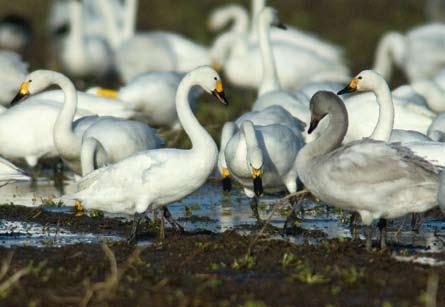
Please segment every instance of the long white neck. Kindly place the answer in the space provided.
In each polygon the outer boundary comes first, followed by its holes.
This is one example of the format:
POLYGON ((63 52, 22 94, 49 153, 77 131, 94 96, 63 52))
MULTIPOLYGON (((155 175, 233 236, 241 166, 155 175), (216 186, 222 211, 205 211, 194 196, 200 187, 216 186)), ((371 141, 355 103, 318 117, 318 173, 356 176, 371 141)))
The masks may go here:
POLYGON ((55 145, 61 156, 68 157, 74 157, 79 156, 81 144, 81 139, 73 133, 72 123, 77 109, 77 92, 72 82, 68 78, 61 74, 56 72, 46 72, 48 84, 56 84, 61 88, 64 94, 64 103, 55 123, 53 133, 55 145))
POLYGON ((392 69, 392 61, 394 61, 397 65, 401 64, 406 48, 406 42, 404 37, 402 34, 395 32, 391 32, 386 34, 378 44, 375 58, 374 67, 373 69, 380 73, 386 80, 390 80, 392 69))
POLYGON ((83 31, 83 19, 82 21, 83 15, 82 10, 83 10, 81 2, 76 1, 72 1, 69 3, 70 21, 70 29, 67 40, 69 44, 68 48, 72 49, 74 48, 78 57, 85 58, 85 53, 83 31))
POLYGON ((387 83, 382 78, 373 91, 376 96, 376 99, 379 106, 379 114, 378 121, 370 138, 377 140, 388 142, 390 139, 391 133, 393 129, 394 123, 394 106, 392 98, 391 92, 387 83))
POLYGON ((243 7, 239 6, 234 6, 229 10, 231 19, 233 19, 233 24, 231 30, 231 31, 242 34, 247 34, 248 30, 249 18, 247 13, 243 7))
POLYGON ((245 140, 246 144, 247 156, 247 160, 249 163, 249 165, 254 165, 253 160, 254 162, 254 155, 262 155, 259 145, 254 125, 251 121, 244 121, 241 126, 241 130, 245 140))
POLYGON ((251 27, 250 34, 251 40, 256 41, 257 37, 258 37, 257 24, 256 19, 261 10, 265 7, 265 4, 266 0, 252 0, 251 3, 251 27))
POLYGON ((227 168, 227 164, 225 160, 225 149, 228 143, 235 133, 237 129, 237 126, 232 122, 226 122, 223 127, 222 133, 221 136, 220 148, 219 157, 219 166, 227 168))
POLYGON ((116 16, 110 3, 110 1, 106 0, 96 0, 98 2, 101 13, 102 11, 102 16, 105 22, 107 40, 113 49, 117 48, 120 44, 122 37, 122 33, 119 29, 116 16))
POLYGON ((445 111, 445 106, 443 102, 444 90, 440 87, 438 83, 433 80, 422 80, 411 83, 411 87, 413 88, 415 92, 419 94, 425 98, 429 108, 436 113, 440 113, 445 111))
POLYGON ((268 92, 273 91, 280 90, 281 86, 278 78, 278 74, 276 69, 276 65, 270 41, 270 25, 269 21, 261 16, 258 16, 259 41, 261 53, 262 67, 263 72, 262 79, 260 86, 258 90, 258 97, 268 92))
POLYGON ((223 65, 229 56, 233 49, 233 47, 238 45, 243 42, 244 35, 234 32, 230 31, 222 34, 217 37, 214 41, 210 51, 210 55, 212 59, 222 65, 223 65))
POLYGON ((201 152, 205 154, 214 153, 216 158, 217 151, 217 147, 214 141, 207 131, 202 127, 191 110, 190 103, 188 99, 191 88, 199 84, 192 73, 185 76, 178 87, 176 98, 176 108, 179 120, 184 130, 191 140, 192 146, 192 151, 201 152))
POLYGON ((130 38, 134 36, 136 27, 137 13, 138 1, 136 0, 126 0, 125 4, 126 8, 125 7, 124 22, 124 26, 122 36, 122 41, 123 41, 130 38))

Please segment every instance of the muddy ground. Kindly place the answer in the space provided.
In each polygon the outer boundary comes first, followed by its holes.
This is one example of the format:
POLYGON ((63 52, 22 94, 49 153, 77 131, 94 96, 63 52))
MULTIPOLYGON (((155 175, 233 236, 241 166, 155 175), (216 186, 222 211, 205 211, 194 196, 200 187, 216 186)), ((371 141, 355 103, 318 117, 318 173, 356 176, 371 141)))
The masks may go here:
MULTIPOLYGON (((2 306, 100 305, 181 306, 344 306, 424 306, 437 298, 437 306, 445 304, 445 293, 441 291, 439 281, 445 278, 445 269, 395 261, 390 250, 366 252, 361 241, 354 242, 349 239, 324 240, 318 245, 297 245, 265 236, 250 235, 241 237, 235 230, 219 234, 203 231, 181 234, 168 230, 166 240, 158 240, 156 226, 147 222, 139 231, 140 236, 151 239, 152 243, 139 246, 128 246, 125 240, 100 244, 79 244, 53 248, 51 241, 45 248, 25 247, 8 248, 0 247, 0 258, 2 262, 0 273, 0 297, 2 306)), ((62 227, 75 231, 125 236, 130 228, 129 222, 100 216, 94 217, 52 213, 40 208, 28 208, 17 206, 0 206, 0 215, 8 220, 29 221, 44 225, 62 227)))

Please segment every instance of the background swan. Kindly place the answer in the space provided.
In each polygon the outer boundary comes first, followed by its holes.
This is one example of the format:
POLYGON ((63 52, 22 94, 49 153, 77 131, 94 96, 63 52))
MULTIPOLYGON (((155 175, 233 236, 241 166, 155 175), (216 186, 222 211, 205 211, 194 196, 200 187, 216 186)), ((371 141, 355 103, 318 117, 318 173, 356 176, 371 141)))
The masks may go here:
POLYGON ((23 17, 18 15, 11 14, 5 16, 0 19, 0 48, 10 50, 21 53, 25 51, 28 46, 30 45, 32 36, 32 30, 31 25, 29 21, 23 17))
POLYGON ((11 101, 17 92, 20 86, 21 82, 28 72, 27 73, 28 64, 22 61, 21 57, 16 53, 9 51, 0 51, 0 105, 8 106, 11 101))
MULTIPOLYGON (((127 108, 137 111, 140 116, 150 125, 157 127, 177 129, 181 128, 179 120, 176 111, 175 100, 177 88, 185 74, 177 72, 150 72, 138 76, 131 80, 117 91, 112 91, 96 88, 91 91, 99 95, 111 95, 123 102, 127 108)), ((197 87, 191 90, 189 99, 193 110, 196 106, 198 96, 203 92, 197 87)))
MULTIPOLYGON (((165 206, 188 195, 203 185, 215 167, 217 156, 217 146, 209 134, 199 123, 193 114, 189 104, 188 98, 191 88, 197 85, 203 88, 207 93, 213 93, 221 102, 226 103, 220 78, 214 70, 208 67, 200 67, 187 74, 182 80, 178 89, 176 103, 178 116, 184 129, 191 140, 192 148, 188 150, 172 149, 163 149, 147 151, 136 154, 114 165, 94 171, 79 182, 79 193, 63 196, 67 199, 80 199, 86 208, 94 208, 112 212, 123 212, 131 214, 143 213, 150 209, 164 208, 164 214, 168 212, 165 206)), ((135 238, 136 226, 131 237, 135 238)))
MULTIPOLYGON (((264 8, 257 18, 259 39, 257 44, 249 44, 245 47, 243 52, 232 52, 223 65, 224 72, 230 82, 239 86, 246 87, 257 87, 261 86, 261 77, 262 65, 261 61, 268 58, 268 53, 272 54, 275 60, 278 77, 283 88, 294 88, 299 87, 311 81, 336 81, 341 82, 346 79, 349 79, 349 70, 345 66, 321 57, 307 49, 297 47, 291 44, 285 42, 275 43, 272 46, 269 36, 269 29, 271 25, 278 26, 282 24, 278 20, 276 11, 271 8, 264 8), (266 49, 266 54, 261 51, 266 49)), ((240 37, 234 36, 233 40, 243 40, 240 37)), ((236 43, 237 49, 240 49, 236 43)))
MULTIPOLYGON (((53 137, 53 130, 56 119, 61 109, 61 105, 54 102, 30 99, 29 103, 16 105, 0 113, 0 155, 10 159, 24 159, 30 167, 35 167, 41 158, 50 158, 57 157, 58 153, 55 147, 53 137)), ((91 113, 79 109, 76 113, 76 118, 87 115, 91 115, 91 113)))
MULTIPOLYGON (((58 85, 63 91, 65 95, 64 105, 60 112, 54 125, 54 142, 58 152, 63 160, 72 170, 78 174, 85 174, 93 170, 91 169, 82 169, 82 165, 91 165, 94 163, 83 164, 81 160, 81 155, 83 143, 90 138, 94 138, 105 150, 107 159, 102 155, 97 157, 99 161, 95 162, 99 166, 104 164, 106 159, 112 163, 116 162, 125 158, 136 152, 159 147, 161 143, 154 130, 148 126, 140 122, 110 117, 91 117, 81 118, 73 123, 74 118, 77 105, 77 93, 71 81, 63 75, 52 71, 41 70, 30 73, 26 78, 27 81, 23 82, 18 97, 25 96, 38 92, 53 84, 58 85), (86 121, 87 125, 83 125, 86 121)), ((95 150, 89 152, 93 155, 95 150)))
POLYGON ((396 32, 391 32, 384 35, 377 47, 374 64, 374 69, 383 75, 386 80, 390 79, 393 63, 404 72, 410 82, 425 79, 432 79, 440 70, 444 68, 445 56, 442 51, 445 43, 445 25, 436 23, 416 27, 404 35, 396 32))
POLYGON ((81 2, 73 0, 69 0, 70 24, 68 34, 62 43, 59 53, 59 59, 64 69, 70 76, 79 78, 86 77, 103 77, 112 70, 113 62, 113 56, 111 48, 105 38, 87 33, 83 24, 83 11, 81 2))
MULTIPOLYGON (((366 139, 340 146, 347 132, 348 120, 347 111, 342 101, 335 94, 328 92, 320 92, 312 97, 311 102, 312 117, 309 132, 313 131, 324 116, 329 115, 329 126, 318 139, 306 145, 300 152, 297 159, 297 168, 299 177, 309 191, 321 200, 335 207, 355 211, 359 213, 363 222, 367 227, 367 248, 371 248, 371 225, 373 220, 383 218, 396 218, 412 212, 423 212, 437 205, 438 181, 438 169, 426 161, 416 156, 408 149, 397 144, 392 144, 366 139)), ((382 231, 381 238, 381 243, 384 248, 384 236, 382 231)))
POLYGON ((391 92, 388 85, 381 75, 371 70, 365 70, 358 74, 345 89, 338 94, 346 93, 357 90, 360 91, 370 91, 373 93, 366 93, 350 97, 345 100, 345 105, 348 111, 349 119, 349 124, 347 133, 345 137, 345 142, 347 142, 369 136, 373 139, 388 141, 391 134, 392 129, 411 130, 419 132, 426 135, 428 128, 436 114, 425 108, 420 112, 407 101, 398 97, 392 97, 391 92))

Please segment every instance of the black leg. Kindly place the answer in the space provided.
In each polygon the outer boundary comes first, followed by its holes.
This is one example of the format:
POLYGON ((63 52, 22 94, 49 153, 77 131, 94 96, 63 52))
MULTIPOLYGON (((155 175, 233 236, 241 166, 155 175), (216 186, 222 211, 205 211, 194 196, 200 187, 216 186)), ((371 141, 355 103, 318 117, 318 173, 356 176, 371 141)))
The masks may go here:
POLYGON ((258 224, 260 225, 264 224, 263 223, 259 215, 258 208, 258 199, 255 195, 254 197, 250 199, 250 206, 253 212, 253 214, 256 219, 258 224))
POLYGON ((297 201, 293 200, 291 204, 291 208, 290 212, 287 217, 283 227, 283 234, 286 234, 288 228, 293 228, 298 220, 298 218, 296 212, 300 210, 301 210, 302 205, 304 200, 304 195, 297 201))
POLYGON ((420 223, 423 214, 419 213, 412 213, 411 218, 411 225, 412 231, 418 233, 420 228, 420 223))
POLYGON ((368 251, 371 250, 372 246, 372 225, 369 225, 365 226, 365 228, 366 244, 366 248, 368 251))
POLYGON ((166 220, 174 227, 182 233, 184 232, 184 228, 175 220, 173 218, 170 212, 166 206, 165 205, 162 209, 163 211, 163 215, 166 220))
POLYGON ((141 220, 141 215, 137 213, 135 213, 134 216, 132 226, 127 242, 130 245, 134 245, 137 241, 137 232, 139 224, 141 220))
POLYGON ((381 249, 385 249, 386 247, 386 234, 387 220, 383 218, 381 218, 378 223, 378 227, 380 232, 380 245, 381 249))
POLYGON ((359 215, 357 212, 352 212, 350 216, 350 221, 349 225, 351 236, 353 240, 357 240, 358 239, 357 222, 359 215))

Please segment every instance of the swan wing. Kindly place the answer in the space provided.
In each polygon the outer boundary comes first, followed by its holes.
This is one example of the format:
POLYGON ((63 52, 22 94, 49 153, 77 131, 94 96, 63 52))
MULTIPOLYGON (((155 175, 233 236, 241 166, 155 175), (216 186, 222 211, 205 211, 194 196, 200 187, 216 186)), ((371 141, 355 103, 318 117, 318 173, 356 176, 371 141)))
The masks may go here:
POLYGON ((339 148, 327 156, 330 162, 326 164, 326 172, 332 182, 341 182, 345 185, 351 187, 360 185, 368 188, 374 185, 380 185, 386 183, 391 183, 395 187, 397 182, 410 182, 415 183, 425 181, 437 175, 439 170, 434 166, 425 160, 417 156, 409 149, 400 145, 400 143, 389 144, 382 142, 373 141, 369 139, 362 139, 364 140, 355 141, 339 148))

